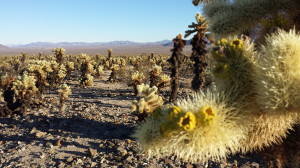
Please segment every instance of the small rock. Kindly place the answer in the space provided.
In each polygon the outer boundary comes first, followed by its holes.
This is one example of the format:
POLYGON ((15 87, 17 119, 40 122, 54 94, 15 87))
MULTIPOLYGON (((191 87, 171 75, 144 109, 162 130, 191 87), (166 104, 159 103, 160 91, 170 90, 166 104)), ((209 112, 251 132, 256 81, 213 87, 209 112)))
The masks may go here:
POLYGON ((43 154, 39 156, 41 157, 39 158, 44 159, 45 158, 45 154, 43 154))
POLYGON ((47 142, 46 145, 46 147, 52 148, 53 146, 51 142, 47 142))
POLYGON ((40 132, 36 132, 35 136, 38 138, 39 138, 46 135, 48 133, 44 132, 38 131, 40 132))
POLYGON ((103 163, 99 166, 102 168, 104 168, 108 166, 106 163, 103 163))
POLYGON ((118 161, 121 161, 122 159, 122 157, 120 156, 115 156, 114 159, 118 161))
POLYGON ((0 140, 0 145, 3 144, 3 141, 0 140))
POLYGON ((62 146, 62 139, 57 139, 59 140, 55 141, 54 145, 60 147, 62 146))
POLYGON ((30 132, 30 134, 34 134, 36 132, 36 128, 34 126, 30 132))
POLYGON ((74 159, 70 156, 66 161, 69 163, 71 163, 73 160, 74 159))
POLYGON ((65 163, 61 162, 58 166, 60 168, 64 168, 65 167, 65 163))
POLYGON ((193 165, 189 164, 188 165, 187 163, 186 168, 193 168, 193 165))
POLYGON ((128 156, 126 159, 127 163, 128 162, 132 161, 133 157, 132 156, 128 156))
POLYGON ((50 154, 54 154, 55 153, 55 149, 50 149, 49 152, 50 154))
POLYGON ((96 162, 92 162, 90 166, 90 167, 94 167, 98 164, 96 162))
POLYGON ((0 161, 0 163, 5 163, 7 161, 3 158, 1 158, 0 161))
POLYGON ((100 162, 100 163, 104 163, 104 161, 106 161, 105 157, 104 159, 103 157, 100 162))
POLYGON ((16 149, 11 149, 13 148, 9 149, 8 148, 7 152, 10 153, 14 151, 16 149))
POLYGON ((76 164, 83 164, 82 160, 79 158, 78 158, 76 162, 76 164))
POLYGON ((96 150, 95 150, 91 148, 89 148, 88 151, 88 155, 92 157, 93 157, 97 154, 96 150))

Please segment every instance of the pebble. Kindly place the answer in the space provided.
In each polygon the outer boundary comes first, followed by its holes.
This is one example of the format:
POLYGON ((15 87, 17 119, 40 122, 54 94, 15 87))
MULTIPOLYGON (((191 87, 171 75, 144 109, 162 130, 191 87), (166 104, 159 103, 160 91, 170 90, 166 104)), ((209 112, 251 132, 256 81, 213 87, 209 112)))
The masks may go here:
POLYGON ((71 155, 69 158, 68 157, 66 161, 69 163, 71 163, 73 161, 73 157, 71 155))
POLYGON ((44 132, 38 131, 40 132, 36 132, 35 135, 37 138, 40 138, 46 135, 48 133, 44 132))
POLYGON ((94 167, 98 164, 96 162, 92 162, 90 166, 90 167, 94 167))
POLYGON ((8 149, 7 152, 10 153, 16 150, 14 149, 10 148, 12 149, 8 149))
POLYGON ((99 166, 102 168, 104 168, 108 166, 106 163, 103 163, 99 166))
POLYGON ((189 164, 188 165, 187 163, 186 168, 193 168, 193 165, 189 164))
POLYGON ((55 141, 54 145, 60 147, 62 146, 62 140, 61 139, 57 139, 59 140, 55 141))
POLYGON ((83 162, 79 157, 76 162, 76 164, 83 164, 83 162))
POLYGON ((51 142, 47 142, 46 145, 46 147, 51 148, 53 148, 53 144, 51 142))
POLYGON ((92 157, 94 157, 97 153, 97 151, 91 148, 89 148, 88 151, 88 155, 92 157))

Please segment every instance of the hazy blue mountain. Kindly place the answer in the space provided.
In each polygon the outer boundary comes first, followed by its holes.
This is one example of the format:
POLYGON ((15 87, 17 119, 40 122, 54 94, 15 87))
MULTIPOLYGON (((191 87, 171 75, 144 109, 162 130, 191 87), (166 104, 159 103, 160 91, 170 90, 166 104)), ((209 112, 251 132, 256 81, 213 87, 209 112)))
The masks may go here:
POLYGON ((45 47, 63 47, 82 46, 102 46, 100 45, 107 46, 111 46, 130 45, 158 45, 169 46, 167 45, 173 42, 170 40, 161 40, 163 41, 151 42, 142 42, 124 41, 120 41, 102 42, 94 42, 90 43, 84 42, 61 42, 57 43, 47 42, 36 42, 23 45, 13 46, 15 47, 22 48, 26 48, 45 47))
POLYGON ((9 47, 5 46, 0 44, 0 49, 9 49, 9 47))

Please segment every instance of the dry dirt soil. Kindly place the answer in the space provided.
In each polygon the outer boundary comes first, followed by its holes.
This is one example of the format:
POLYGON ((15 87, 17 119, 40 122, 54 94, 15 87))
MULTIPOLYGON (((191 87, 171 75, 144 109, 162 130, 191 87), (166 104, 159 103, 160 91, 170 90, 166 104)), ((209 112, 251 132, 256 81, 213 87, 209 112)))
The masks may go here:
MULTIPOLYGON (((144 154, 139 151, 138 145, 135 140, 131 137, 137 124, 137 118, 131 112, 131 107, 132 101, 137 98, 133 94, 133 89, 122 83, 106 83, 110 72, 105 72, 103 78, 95 80, 94 86, 86 88, 78 87, 78 81, 75 80, 69 81, 73 92, 66 104, 65 112, 59 112, 57 92, 52 91, 46 94, 47 102, 45 106, 38 109, 35 109, 22 116, 18 115, 14 115, 6 118, 0 118, 0 167, 6 168, 13 167, 27 168, 42 167, 111 167, 115 168, 122 167, 185 167, 189 168, 196 167, 241 167, 245 168, 254 167, 263 167, 259 158, 253 155, 238 155, 232 156, 227 160, 217 163, 212 162, 206 165, 184 162, 174 156, 170 156, 165 158, 147 158, 144 154)), ((180 94, 184 95, 188 90, 184 87, 180 89, 180 94)))

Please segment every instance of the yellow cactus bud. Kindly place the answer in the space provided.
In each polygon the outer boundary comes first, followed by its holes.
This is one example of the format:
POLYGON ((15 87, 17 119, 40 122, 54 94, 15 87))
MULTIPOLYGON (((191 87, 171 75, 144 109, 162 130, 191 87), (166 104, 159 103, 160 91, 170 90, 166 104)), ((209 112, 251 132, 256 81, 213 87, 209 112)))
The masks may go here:
POLYGON ((243 41, 239 39, 235 39, 230 42, 230 46, 238 49, 242 49, 243 47, 243 41))
POLYGON ((187 112, 183 117, 181 117, 178 123, 179 127, 180 127, 184 130, 187 131, 191 131, 195 129, 196 125, 196 119, 195 115, 191 112, 187 112))

